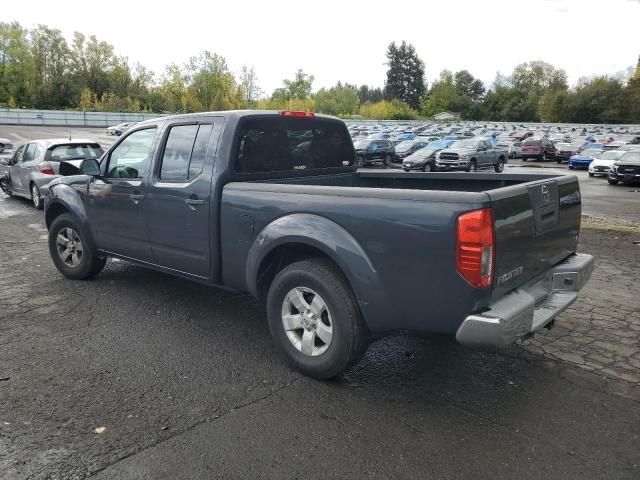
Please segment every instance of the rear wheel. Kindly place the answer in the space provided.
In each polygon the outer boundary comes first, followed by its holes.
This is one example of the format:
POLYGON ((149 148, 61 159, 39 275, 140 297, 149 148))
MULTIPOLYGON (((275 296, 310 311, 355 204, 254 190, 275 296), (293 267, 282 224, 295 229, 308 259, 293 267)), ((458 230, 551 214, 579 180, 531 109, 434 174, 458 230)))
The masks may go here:
POLYGON ((30 187, 31 196, 31 200, 35 208, 40 210, 43 209, 43 202, 41 198, 39 190, 36 184, 32 183, 30 187))
POLYGON ((95 247, 92 241, 80 224, 70 214, 62 214, 54 219, 49 229, 49 236, 48 243, 50 255, 57 269, 65 276, 72 279, 86 279, 97 275, 104 267, 107 259, 98 257, 95 247))
POLYGON ((392 160, 392 159, 391 155, 387 154, 388 155, 385 155, 383 162, 385 166, 386 167, 387 167, 391 166, 392 160))
POLYGON ((368 343, 368 335, 355 298, 344 276, 331 261, 319 258, 300 261, 287 266, 277 274, 269 290, 267 301, 268 320, 272 336, 282 354, 293 367, 314 378, 325 379, 333 378, 358 361, 366 350, 368 343))
POLYGON ((561 164, 562 162, 562 160, 560 159, 556 159, 557 164, 561 164))
POLYGON ((545 161, 547 160, 546 153, 542 152, 544 153, 540 156, 539 160, 541 161, 545 161))
POLYGON ((471 160, 467 168, 467 171, 470 172, 476 172, 477 170, 477 165, 476 160, 471 160))
POLYGON ((528 161, 527 160, 527 157, 524 157, 523 155, 522 160, 524 162, 528 161))
POLYGON ((362 156, 357 156, 356 159, 355 166, 358 168, 360 168, 364 166, 364 160, 362 156))
POLYGON ((504 161, 503 159, 499 159, 498 161, 499 162, 494 165, 494 169, 496 173, 500 173, 503 172, 504 168, 504 161))

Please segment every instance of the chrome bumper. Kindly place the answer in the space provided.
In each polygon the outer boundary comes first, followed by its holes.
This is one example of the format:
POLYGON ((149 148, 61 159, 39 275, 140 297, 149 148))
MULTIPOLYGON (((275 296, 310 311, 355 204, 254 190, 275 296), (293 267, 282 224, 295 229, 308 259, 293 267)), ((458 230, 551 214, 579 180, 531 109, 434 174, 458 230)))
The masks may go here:
POLYGON ((518 289, 492 304, 487 311, 466 317, 456 333, 456 340, 465 346, 502 348, 511 344, 518 339, 540 330, 565 310, 576 300, 578 292, 583 288, 590 278, 593 270, 594 258, 589 254, 574 254, 551 269, 541 277, 518 289))

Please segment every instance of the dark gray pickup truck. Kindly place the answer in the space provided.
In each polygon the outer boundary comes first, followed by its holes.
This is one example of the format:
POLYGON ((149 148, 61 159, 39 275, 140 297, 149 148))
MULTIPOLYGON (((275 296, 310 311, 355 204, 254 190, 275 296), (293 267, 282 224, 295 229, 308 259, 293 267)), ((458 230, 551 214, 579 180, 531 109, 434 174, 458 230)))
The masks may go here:
POLYGON ((84 279, 100 273, 108 257, 116 257, 191 280, 247 292, 266 302, 267 317, 274 340, 287 359, 304 373, 319 378, 332 378, 361 358, 371 338, 399 330, 452 335, 463 345, 500 348, 552 324, 553 319, 571 304, 592 273, 593 257, 576 253, 580 228, 581 196, 575 176, 451 173, 356 172, 355 152, 345 124, 335 118, 298 112, 245 111, 171 116, 141 123, 125 133, 98 161, 86 160, 63 171, 67 176, 54 180, 45 201, 50 254, 59 272, 73 279, 84 279))

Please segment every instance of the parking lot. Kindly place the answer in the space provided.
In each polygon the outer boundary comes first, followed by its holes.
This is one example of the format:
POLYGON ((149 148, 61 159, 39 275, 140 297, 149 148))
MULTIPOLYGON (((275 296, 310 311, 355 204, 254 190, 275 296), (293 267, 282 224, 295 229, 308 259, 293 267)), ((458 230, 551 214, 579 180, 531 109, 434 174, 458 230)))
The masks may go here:
MULTIPOLYGON (((104 272, 88 283, 62 278, 49 259, 44 218, 25 200, 0 196, 0 478, 444 478, 596 478, 637 479, 640 475, 640 204, 640 187, 612 185, 578 170, 583 199, 583 226, 579 249, 596 257, 596 271, 576 303, 557 320, 556 328, 500 353, 471 351, 445 339, 398 336, 377 341, 369 349, 363 361, 337 380, 319 383, 285 367, 271 341, 264 308, 247 295, 213 289, 110 259, 104 272)), ((63 129, 39 127, 1 127, 0 135, 18 141, 51 136, 89 137, 107 146, 115 139, 100 129, 63 129)), ((505 171, 567 171, 557 165, 510 160, 505 171)))

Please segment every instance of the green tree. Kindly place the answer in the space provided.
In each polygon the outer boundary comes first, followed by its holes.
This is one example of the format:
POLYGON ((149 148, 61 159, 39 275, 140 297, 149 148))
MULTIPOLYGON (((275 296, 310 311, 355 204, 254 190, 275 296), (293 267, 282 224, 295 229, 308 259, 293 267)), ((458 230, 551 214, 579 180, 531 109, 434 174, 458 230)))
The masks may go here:
POLYGON ((385 96, 389 99, 399 99, 415 109, 419 108, 421 99, 426 89, 424 64, 417 54, 414 46, 404 41, 398 46, 394 41, 389 45, 386 53, 388 69, 385 85, 385 96))
POLYGON ((315 107, 316 111, 333 115, 351 115, 357 113, 360 104, 360 100, 357 92, 355 88, 351 86, 342 86, 339 82, 337 85, 328 89, 322 88, 314 95, 315 107))
POLYGON ((239 83, 242 90, 243 101, 249 106, 253 103, 262 95, 262 91, 259 86, 257 77, 254 66, 243 65, 241 68, 239 83))
POLYGON ((34 68, 27 31, 18 22, 8 23, 0 22, 0 104, 4 103, 22 106, 33 106, 33 86, 34 68))

